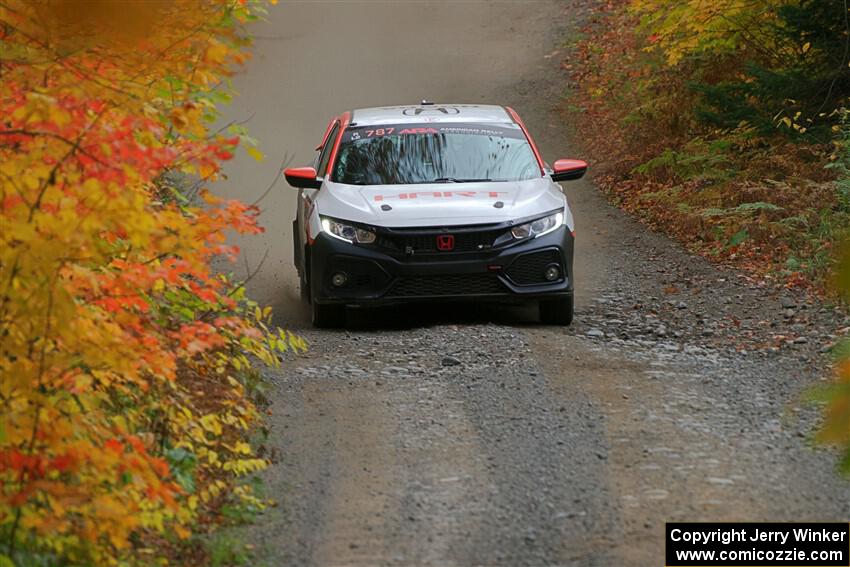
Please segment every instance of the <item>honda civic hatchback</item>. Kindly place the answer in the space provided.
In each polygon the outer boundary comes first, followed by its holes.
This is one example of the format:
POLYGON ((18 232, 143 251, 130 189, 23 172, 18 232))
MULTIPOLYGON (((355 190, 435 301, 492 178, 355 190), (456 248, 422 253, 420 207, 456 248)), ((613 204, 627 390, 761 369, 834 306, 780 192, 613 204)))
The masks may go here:
POLYGON ((321 328, 344 325, 346 307, 430 301, 538 302, 542 322, 567 326, 573 319, 573 274, 574 220, 559 182, 583 177, 588 165, 582 160, 561 159, 548 166, 517 113, 507 106, 422 103, 418 105, 361 109, 343 113, 329 122, 312 166, 285 169, 285 179, 298 190, 297 216, 293 222, 294 257, 303 297, 311 304, 313 325, 321 328))

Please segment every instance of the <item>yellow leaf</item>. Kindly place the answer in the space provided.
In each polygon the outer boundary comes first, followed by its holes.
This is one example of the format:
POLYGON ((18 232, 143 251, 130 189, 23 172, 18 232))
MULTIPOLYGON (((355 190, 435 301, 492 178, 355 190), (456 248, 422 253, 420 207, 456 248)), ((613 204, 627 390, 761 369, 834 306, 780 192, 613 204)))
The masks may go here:
POLYGON ((185 527, 180 525, 175 525, 174 528, 175 533, 177 534, 179 538, 184 540, 189 538, 191 535, 191 531, 185 527))
POLYGON ((204 430, 205 430, 216 435, 221 435, 222 431, 221 425, 219 420, 216 416, 211 414, 207 414, 200 419, 200 423, 204 430))
POLYGON ((218 42, 211 42, 211 43, 206 52, 206 61, 213 63, 223 63, 229 51, 226 45, 218 42))
POLYGON ((265 158, 264 154, 256 148, 249 146, 245 148, 247 153, 255 160, 259 162, 265 158))
POLYGON ((71 116, 66 112, 62 109, 56 106, 51 106, 48 115, 50 120, 59 126, 64 126, 71 122, 71 116))

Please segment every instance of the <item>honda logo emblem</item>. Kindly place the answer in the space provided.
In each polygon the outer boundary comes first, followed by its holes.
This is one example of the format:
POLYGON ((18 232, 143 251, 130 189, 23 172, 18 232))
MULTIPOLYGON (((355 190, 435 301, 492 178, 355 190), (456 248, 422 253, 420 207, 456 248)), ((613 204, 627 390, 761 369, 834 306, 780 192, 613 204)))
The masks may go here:
POLYGON ((452 251, 455 246, 455 239, 453 235, 440 235, 436 237, 436 242, 438 250, 443 251, 452 251))

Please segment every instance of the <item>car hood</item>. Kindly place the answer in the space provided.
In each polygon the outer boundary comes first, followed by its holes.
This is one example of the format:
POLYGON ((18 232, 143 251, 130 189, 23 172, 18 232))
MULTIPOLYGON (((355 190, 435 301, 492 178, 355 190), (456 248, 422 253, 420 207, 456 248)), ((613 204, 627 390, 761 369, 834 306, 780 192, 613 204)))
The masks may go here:
POLYGON ((559 187, 547 177, 516 182, 457 183, 360 186, 326 182, 316 199, 319 214, 345 220, 386 227, 445 226, 494 223, 529 217, 564 207, 565 199, 559 187))

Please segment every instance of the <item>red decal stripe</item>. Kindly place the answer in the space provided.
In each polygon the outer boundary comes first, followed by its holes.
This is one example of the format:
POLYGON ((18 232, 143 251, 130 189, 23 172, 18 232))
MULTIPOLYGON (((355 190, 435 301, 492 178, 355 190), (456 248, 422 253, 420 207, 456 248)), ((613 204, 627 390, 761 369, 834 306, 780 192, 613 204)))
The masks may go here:
POLYGON ((335 125, 339 118, 335 117, 336 118, 331 119, 327 127, 325 132, 322 137, 322 142, 314 149, 317 151, 321 150, 324 146, 331 131, 334 125, 335 125))
POLYGON ((308 245, 312 246, 315 241, 311 234, 310 227, 310 220, 315 204, 312 202, 310 206, 306 212, 304 217, 305 231, 308 245))
POLYGON ((329 162, 327 170, 326 177, 328 180, 332 180, 332 172, 344 132, 350 122, 351 116, 351 112, 345 112, 342 116, 342 123, 337 136, 329 162))
POLYGON ((541 174, 545 175, 545 169, 544 160, 543 160, 535 142, 529 133, 525 125, 517 113, 510 107, 505 107, 505 109, 516 123, 519 125, 530 145, 541 169, 541 174))

